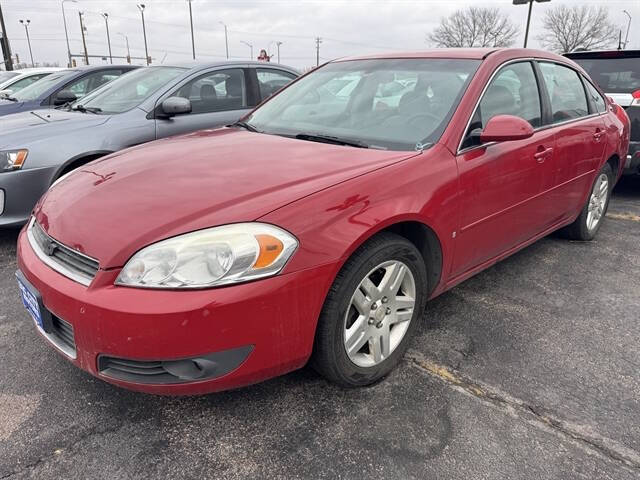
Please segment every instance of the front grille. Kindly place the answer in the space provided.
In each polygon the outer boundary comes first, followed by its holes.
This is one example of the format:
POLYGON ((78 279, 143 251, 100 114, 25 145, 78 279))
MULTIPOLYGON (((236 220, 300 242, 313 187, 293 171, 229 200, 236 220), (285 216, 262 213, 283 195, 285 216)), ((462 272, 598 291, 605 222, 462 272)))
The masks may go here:
POLYGON ((75 342, 73 326, 69 323, 53 315, 52 316, 52 330, 51 334, 56 336, 61 342, 69 348, 75 351, 75 342))
POLYGON ((95 277, 99 268, 99 262, 62 244, 46 234, 38 223, 33 219, 29 229, 31 243, 39 257, 42 261, 58 272, 78 282, 88 286, 95 277))

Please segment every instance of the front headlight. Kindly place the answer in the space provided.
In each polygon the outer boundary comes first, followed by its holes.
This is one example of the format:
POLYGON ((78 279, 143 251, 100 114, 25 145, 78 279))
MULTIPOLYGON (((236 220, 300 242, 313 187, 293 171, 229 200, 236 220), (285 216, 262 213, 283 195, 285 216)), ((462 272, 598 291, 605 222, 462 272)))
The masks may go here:
POLYGON ((275 275, 282 269, 299 244, 297 239, 286 231, 272 225, 259 223, 241 223, 207 229, 182 235, 153 244, 139 251, 127 263, 116 280, 116 285, 150 288, 204 288, 237 283, 275 275))
POLYGON ((5 172, 10 171, 17 170, 21 169, 26 159, 28 154, 28 150, 24 149, 19 149, 21 150, 0 151, 0 171, 5 172))

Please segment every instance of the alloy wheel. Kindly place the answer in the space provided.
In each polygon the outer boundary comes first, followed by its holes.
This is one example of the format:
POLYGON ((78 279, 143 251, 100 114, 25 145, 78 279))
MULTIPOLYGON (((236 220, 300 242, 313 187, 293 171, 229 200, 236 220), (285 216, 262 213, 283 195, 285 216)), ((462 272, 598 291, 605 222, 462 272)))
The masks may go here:
POLYGON ((352 296, 344 318, 344 346, 350 360, 359 367, 371 367, 379 364, 389 357, 402 341, 408 329, 414 313, 416 293, 416 283, 411 270, 402 262, 394 260, 384 262, 372 269, 361 281, 352 296))
POLYGON ((595 230, 599 224, 604 214, 608 197, 609 183, 608 175, 601 173, 597 179, 592 191, 589 202, 586 223, 587 229, 591 231, 595 230))

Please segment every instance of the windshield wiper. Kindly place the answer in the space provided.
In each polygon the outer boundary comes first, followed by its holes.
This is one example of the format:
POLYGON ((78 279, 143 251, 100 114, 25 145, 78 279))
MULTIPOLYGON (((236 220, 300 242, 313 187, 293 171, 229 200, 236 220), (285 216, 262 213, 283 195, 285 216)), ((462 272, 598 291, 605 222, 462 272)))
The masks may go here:
POLYGON ((339 137, 319 134, 309 134, 301 133, 296 135, 295 134, 295 138, 303 140, 339 145, 350 146, 358 148, 369 148, 371 147, 367 144, 358 140, 344 139, 339 137))
POLYGON ((98 107, 84 107, 83 105, 79 104, 69 109, 75 111, 79 111, 83 113, 89 112, 90 113, 97 114, 103 111, 102 110, 102 109, 98 107))
POLYGON ((234 123, 227 126, 230 127, 238 127, 243 128, 251 132, 260 133, 261 133, 258 129, 249 123, 242 121, 238 121, 234 123))

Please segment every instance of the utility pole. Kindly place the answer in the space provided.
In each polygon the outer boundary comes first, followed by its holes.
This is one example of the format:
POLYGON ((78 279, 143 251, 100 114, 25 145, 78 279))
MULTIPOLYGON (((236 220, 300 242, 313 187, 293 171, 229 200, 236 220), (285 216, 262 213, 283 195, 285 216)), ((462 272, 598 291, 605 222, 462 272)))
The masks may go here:
POLYGON ((321 42, 322 44, 322 40, 320 37, 316 37, 316 54, 317 66, 319 66, 319 61, 320 57, 319 55, 320 47, 321 42))
POLYGON ((35 66, 33 58, 32 50, 30 42, 30 38, 28 28, 30 24, 30 20, 28 19, 25 21, 21 19, 18 21, 24 26, 28 43, 28 47, 29 49, 32 67, 36 67, 35 66))
POLYGON ((77 0, 62 0, 61 3, 62 12, 63 16, 63 22, 64 26, 66 43, 68 56, 68 67, 71 68, 72 66, 72 60, 69 41, 68 31, 65 12, 64 5, 65 2, 68 1, 75 3, 77 3, 77 0))
POLYGON ((218 22, 224 26, 225 34, 225 40, 226 54, 226 58, 229 59, 228 37, 227 30, 227 25, 223 22, 220 21, 218 22))
POLYGON ((240 43, 242 43, 250 47, 250 50, 251 60, 253 60, 253 45, 245 41, 242 41, 241 39, 240 43))
POLYGON ((190 26, 191 30, 192 50, 193 60, 197 59, 196 58, 195 50, 194 31, 193 27, 192 6, 192 0, 187 0, 189 6, 190 26))
POLYGON ((632 18, 630 14, 627 10, 623 10, 623 12, 627 15, 629 19, 626 33, 624 45, 624 49, 626 49, 627 48, 629 32, 632 18))
POLYGON ((145 48, 145 53, 147 64, 147 65, 151 64, 148 52, 147 40, 146 33, 146 29, 144 15, 145 4, 138 4, 137 6, 139 9, 141 13, 142 23, 143 29, 143 33, 145 48))
POLYGON ((0 37, 0 49, 2 50, 4 59, 5 65, 6 70, 9 71, 13 70, 13 63, 9 40, 7 36, 5 24, 1 6, 0 4, 0 25, 1 33, 2 37, 0 37))
POLYGON ((118 32, 118 35, 120 35, 124 37, 126 42, 127 52, 127 63, 130 64, 131 64, 131 58, 129 45, 128 36, 122 33, 118 32))
POLYGON ((101 14, 105 20, 106 29, 108 45, 109 55, 110 59, 110 63, 113 64, 112 52, 111 48, 110 39, 109 29, 108 20, 108 13, 103 13, 101 14))
POLYGON ((280 46, 284 43, 280 41, 277 41, 276 43, 277 49, 277 53, 278 63, 282 63, 280 61, 280 46))
POLYGON ((526 28, 525 33, 524 44, 524 48, 527 47, 530 24, 532 12, 532 6, 534 1, 540 3, 544 2, 548 2, 551 0, 513 0, 513 5, 520 5, 529 4, 529 7, 526 28))
POLYGON ((89 60, 86 41, 85 34, 85 29, 83 21, 83 17, 84 13, 80 11, 78 13, 79 15, 82 37, 84 52, 85 61, 85 65, 89 65, 89 60))

